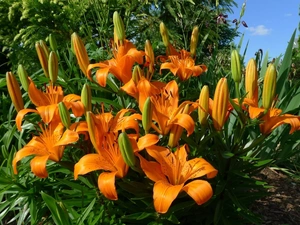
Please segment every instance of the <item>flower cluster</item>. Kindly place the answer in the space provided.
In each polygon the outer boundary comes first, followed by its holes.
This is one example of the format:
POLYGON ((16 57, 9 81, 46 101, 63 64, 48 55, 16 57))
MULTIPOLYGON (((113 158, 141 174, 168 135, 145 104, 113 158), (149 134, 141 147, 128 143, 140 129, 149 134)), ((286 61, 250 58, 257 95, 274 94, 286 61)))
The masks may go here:
MULTIPOLYGON (((193 134, 200 126, 202 130, 211 129, 217 133, 222 131, 232 111, 237 108, 247 113, 249 119, 261 119, 260 128, 262 133, 267 135, 278 126, 284 123, 288 123, 292 125, 291 133, 300 127, 299 117, 287 114, 281 115, 281 110, 274 108, 276 73, 274 66, 270 65, 265 76, 263 91, 262 109, 258 106, 258 95, 257 72, 255 61, 251 60, 247 66, 245 79, 246 97, 230 101, 230 97, 227 78, 221 78, 217 84, 213 99, 210 98, 208 86, 203 86, 197 101, 181 101, 178 84, 175 79, 167 83, 152 80, 158 63, 155 58, 151 43, 146 40, 145 51, 137 50, 133 43, 125 38, 124 24, 116 12, 114 18, 115 35, 112 44, 112 58, 106 61, 90 64, 86 50, 82 41, 77 34, 72 34, 72 45, 80 68, 83 73, 93 84, 106 88, 108 75, 112 74, 121 84, 118 90, 127 93, 129 98, 135 100, 137 107, 131 109, 126 106, 119 111, 113 110, 106 112, 103 103, 101 110, 91 103, 91 90, 88 84, 84 85, 81 96, 71 94, 64 96, 62 87, 56 84, 58 73, 55 52, 49 53, 46 46, 39 43, 36 45, 39 58, 45 74, 49 79, 49 84, 42 90, 38 89, 32 80, 24 73, 20 73, 31 101, 36 108, 25 108, 15 79, 11 72, 7 74, 8 89, 18 113, 16 119, 17 128, 22 131, 22 121, 27 113, 33 113, 39 116, 39 134, 33 137, 31 141, 17 152, 13 160, 14 173, 18 173, 16 164, 28 155, 35 155, 30 164, 32 172, 41 179, 49 176, 45 165, 49 159, 55 162, 61 161, 65 148, 79 140, 80 135, 84 135, 84 141, 92 144, 93 148, 75 163, 74 170, 74 178, 97 170, 101 171, 98 177, 98 186, 101 193, 108 199, 117 200, 118 196, 116 185, 116 181, 127 176, 129 170, 133 170, 141 177, 145 177, 154 182, 153 189, 154 208, 159 213, 166 213, 173 202, 182 191, 187 193, 198 205, 205 203, 213 196, 213 188, 207 180, 217 176, 218 170, 202 157, 190 155, 189 145, 182 140, 183 135, 187 137, 193 134), (198 122, 190 115, 198 110, 198 122), (77 120, 70 119, 70 109, 73 115, 77 120)), ((191 52, 184 50, 179 51, 170 43, 166 27, 162 23, 160 28, 164 44, 166 48, 166 56, 157 57, 160 61, 159 73, 167 69, 182 82, 201 75, 208 69, 205 65, 195 65, 195 47, 197 43, 198 27, 194 28, 191 40, 191 52)), ((239 60, 236 52, 233 57, 234 80, 239 87, 241 73, 238 67, 239 60)))

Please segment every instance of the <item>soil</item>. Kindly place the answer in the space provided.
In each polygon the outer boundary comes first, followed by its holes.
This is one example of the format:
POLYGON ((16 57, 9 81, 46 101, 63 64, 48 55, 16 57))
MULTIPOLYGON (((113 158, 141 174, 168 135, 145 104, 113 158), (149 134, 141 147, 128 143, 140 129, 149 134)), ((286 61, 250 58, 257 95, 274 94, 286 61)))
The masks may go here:
POLYGON ((283 174, 270 168, 265 168, 257 178, 265 181, 272 187, 268 191, 270 195, 264 198, 259 200, 253 205, 252 210, 261 216, 264 222, 262 223, 265 225, 300 225, 300 180, 294 180, 283 174))

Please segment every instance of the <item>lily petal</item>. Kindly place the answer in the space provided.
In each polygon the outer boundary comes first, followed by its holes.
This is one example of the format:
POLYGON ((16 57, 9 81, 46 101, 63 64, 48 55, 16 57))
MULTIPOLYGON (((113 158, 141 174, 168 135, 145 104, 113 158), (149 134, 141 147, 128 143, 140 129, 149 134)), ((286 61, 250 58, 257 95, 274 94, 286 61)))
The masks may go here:
POLYGON ((118 198, 115 185, 115 176, 117 172, 103 172, 99 175, 98 180, 98 185, 99 189, 103 195, 107 198, 111 200, 118 200, 118 198))
POLYGON ((192 134, 194 132, 194 128, 195 124, 193 119, 192 119, 190 115, 186 114, 177 114, 173 120, 172 119, 172 123, 176 124, 182 127, 187 130, 187 134, 188 136, 192 134))
POLYGON ((193 198, 198 205, 204 204, 206 202, 212 197, 213 193, 211 185, 206 181, 202 180, 194 180, 183 187, 182 190, 186 192, 189 196, 193 198))
POLYGON ((168 182, 167 178, 166 177, 162 171, 161 168, 160 164, 154 161, 148 161, 145 159, 139 154, 137 154, 140 160, 140 164, 142 169, 148 178, 153 181, 156 182, 160 180, 162 180, 166 182, 168 182))
POLYGON ((47 178, 48 174, 47 170, 46 169, 46 164, 49 157, 49 155, 45 155, 43 156, 36 156, 32 159, 30 163, 31 169, 32 172, 37 176, 41 178, 47 178))
POLYGON ((159 213, 166 213, 171 205, 172 203, 178 195, 181 190, 182 190, 183 184, 177 185, 171 185, 170 183, 163 181, 159 181, 154 184, 153 193, 154 204, 155 210, 159 213))
POLYGON ((188 167, 192 169, 190 173, 189 179, 192 179, 201 177, 206 175, 208 179, 213 178, 217 175, 218 171, 210 164, 204 159, 202 158, 195 158, 188 161, 188 167))
POLYGON ((25 115, 30 112, 34 113, 38 113, 38 111, 34 109, 23 109, 19 111, 16 117, 16 125, 19 131, 23 130, 22 129, 21 127, 22 121, 25 115))
POLYGON ((78 175, 83 175, 96 170, 102 170, 100 169, 106 170, 110 170, 114 169, 112 165, 111 165, 104 159, 98 154, 86 154, 88 155, 84 155, 75 165, 74 170, 74 179, 76 180, 78 177, 78 175))

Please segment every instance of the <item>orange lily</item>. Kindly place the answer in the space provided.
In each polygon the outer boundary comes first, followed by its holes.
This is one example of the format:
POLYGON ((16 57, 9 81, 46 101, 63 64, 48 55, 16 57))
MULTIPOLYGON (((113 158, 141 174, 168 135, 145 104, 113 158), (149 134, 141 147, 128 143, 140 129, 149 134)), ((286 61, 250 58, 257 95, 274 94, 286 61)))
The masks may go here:
POLYGON ((102 107, 102 113, 100 114, 94 115, 93 113, 89 112, 87 114, 87 123, 91 141, 93 144, 95 148, 98 153, 100 152, 102 148, 103 140, 104 140, 106 135, 110 133, 115 133, 116 136, 119 130, 132 129, 136 131, 136 135, 138 135, 139 131, 139 125, 136 119, 136 114, 131 115, 129 116, 125 116, 126 112, 127 113, 131 111, 127 109, 123 109, 119 111, 116 115, 117 116, 113 116, 111 112, 107 113, 103 113, 104 109, 102 107))
POLYGON ((75 164, 74 171, 74 178, 77 179, 79 175, 83 175, 93 171, 100 170, 106 170, 100 174, 98 178, 98 185, 99 189, 103 195, 107 198, 111 200, 117 200, 118 198, 115 186, 115 177, 122 178, 127 174, 128 169, 128 165, 124 161, 121 154, 117 140, 117 136, 113 133, 110 133, 105 136, 105 141, 102 142, 102 147, 99 152, 85 155, 75 164))
POLYGON ((249 105, 249 115, 251 119, 258 118, 262 121, 260 125, 260 130, 262 134, 267 135, 271 133, 274 129, 283 124, 290 124, 291 126, 290 134, 297 130, 299 130, 300 126, 300 117, 290 114, 282 114, 282 109, 272 108, 267 111, 263 108, 259 108, 254 106, 249 105))
POLYGON ((70 94, 64 97, 63 91, 61 86, 54 86, 51 84, 47 86, 45 92, 43 92, 36 88, 35 84, 31 80, 30 82, 28 93, 31 101, 36 107, 36 109, 24 109, 19 111, 16 118, 16 124, 18 129, 21 130, 21 126, 22 120, 25 115, 30 112, 38 113, 41 117, 44 123, 48 124, 54 119, 59 118, 58 109, 58 103, 63 102, 69 110, 71 107, 75 116, 79 116, 83 115, 84 111, 84 107, 80 100, 80 96, 74 94, 70 94))
POLYGON ((51 160, 57 162, 62 158, 63 153, 65 146, 74 142, 78 141, 78 134, 74 131, 69 130, 65 130, 64 126, 60 123, 56 124, 52 123, 43 127, 40 125, 41 132, 40 136, 34 136, 30 142, 16 153, 12 163, 13 165, 14 173, 17 174, 17 163, 22 159, 30 155, 35 155, 30 164, 32 172, 37 176, 41 178, 46 178, 48 175, 46 168, 46 161, 51 160))
POLYGON ((195 77, 200 75, 204 72, 206 72, 207 68, 205 65, 195 65, 195 61, 194 60, 190 55, 190 53, 185 50, 181 50, 181 53, 180 51, 181 56, 176 55, 172 55, 168 56, 168 57, 171 62, 166 62, 161 65, 160 70, 164 69, 168 69, 175 75, 173 76, 177 76, 183 81, 184 81, 188 79, 192 76, 196 76, 195 77))
POLYGON ((141 97, 139 101, 139 106, 142 112, 145 100, 146 101, 147 97, 151 96, 151 101, 153 104, 153 118, 157 123, 159 127, 152 123, 152 127, 159 133, 163 135, 167 135, 171 129, 173 125, 178 125, 182 127, 187 130, 189 136, 194 130, 194 122, 190 115, 187 115, 191 112, 196 108, 196 104, 188 101, 183 102, 180 106, 178 106, 179 96, 177 83, 173 80, 173 81, 169 82, 165 87, 161 88, 160 93, 157 95, 153 96, 152 93, 149 93, 149 89, 145 88, 138 87, 140 92, 141 97), (188 103, 193 107, 190 107, 188 114, 184 113, 183 114, 183 110, 188 103))
POLYGON ((119 80, 124 84, 130 81, 132 74, 132 68, 134 63, 143 64, 143 57, 144 53, 142 51, 138 51, 133 44, 129 40, 125 40, 123 45, 119 46, 115 49, 113 49, 113 58, 104 62, 102 62, 88 65, 87 74, 92 69, 96 67, 100 67, 99 68, 96 73, 96 77, 97 81, 102 87, 106 87, 106 80, 109 72, 111 73, 119 80))
POLYGON ((187 161, 187 153, 188 149, 187 144, 178 148, 174 153, 166 148, 158 146, 153 146, 146 148, 148 154, 157 161, 148 161, 138 154, 142 169, 148 178, 155 182, 153 190, 154 207, 157 212, 162 213, 166 213, 172 203, 181 191, 185 191, 189 196, 193 198, 198 205, 200 205, 206 202, 212 197, 213 193, 211 185, 206 180, 195 179, 206 175, 208 179, 216 176, 218 171, 210 164, 202 158, 195 158, 187 161), (192 180, 191 183, 187 181, 192 180))

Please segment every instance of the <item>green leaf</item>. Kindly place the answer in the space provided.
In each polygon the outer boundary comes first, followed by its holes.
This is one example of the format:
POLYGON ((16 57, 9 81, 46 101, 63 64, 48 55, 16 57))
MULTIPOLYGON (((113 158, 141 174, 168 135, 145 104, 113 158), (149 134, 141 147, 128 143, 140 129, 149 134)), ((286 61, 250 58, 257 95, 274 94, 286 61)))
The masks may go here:
POLYGON ((61 207, 63 206, 63 204, 58 202, 52 197, 43 192, 42 191, 41 195, 47 206, 51 212, 55 224, 60 225, 71 225, 71 222, 65 207, 61 207))
POLYGON ((94 205, 96 201, 96 198, 94 198, 92 202, 89 204, 81 215, 78 219, 76 224, 80 225, 83 224, 85 223, 83 223, 93 208, 94 205))
POLYGON ((283 97, 289 90, 289 82, 288 77, 291 63, 294 41, 296 33, 296 29, 295 29, 289 42, 283 59, 279 72, 279 74, 277 80, 277 84, 276 93, 279 94, 279 99, 283 98, 283 97))

